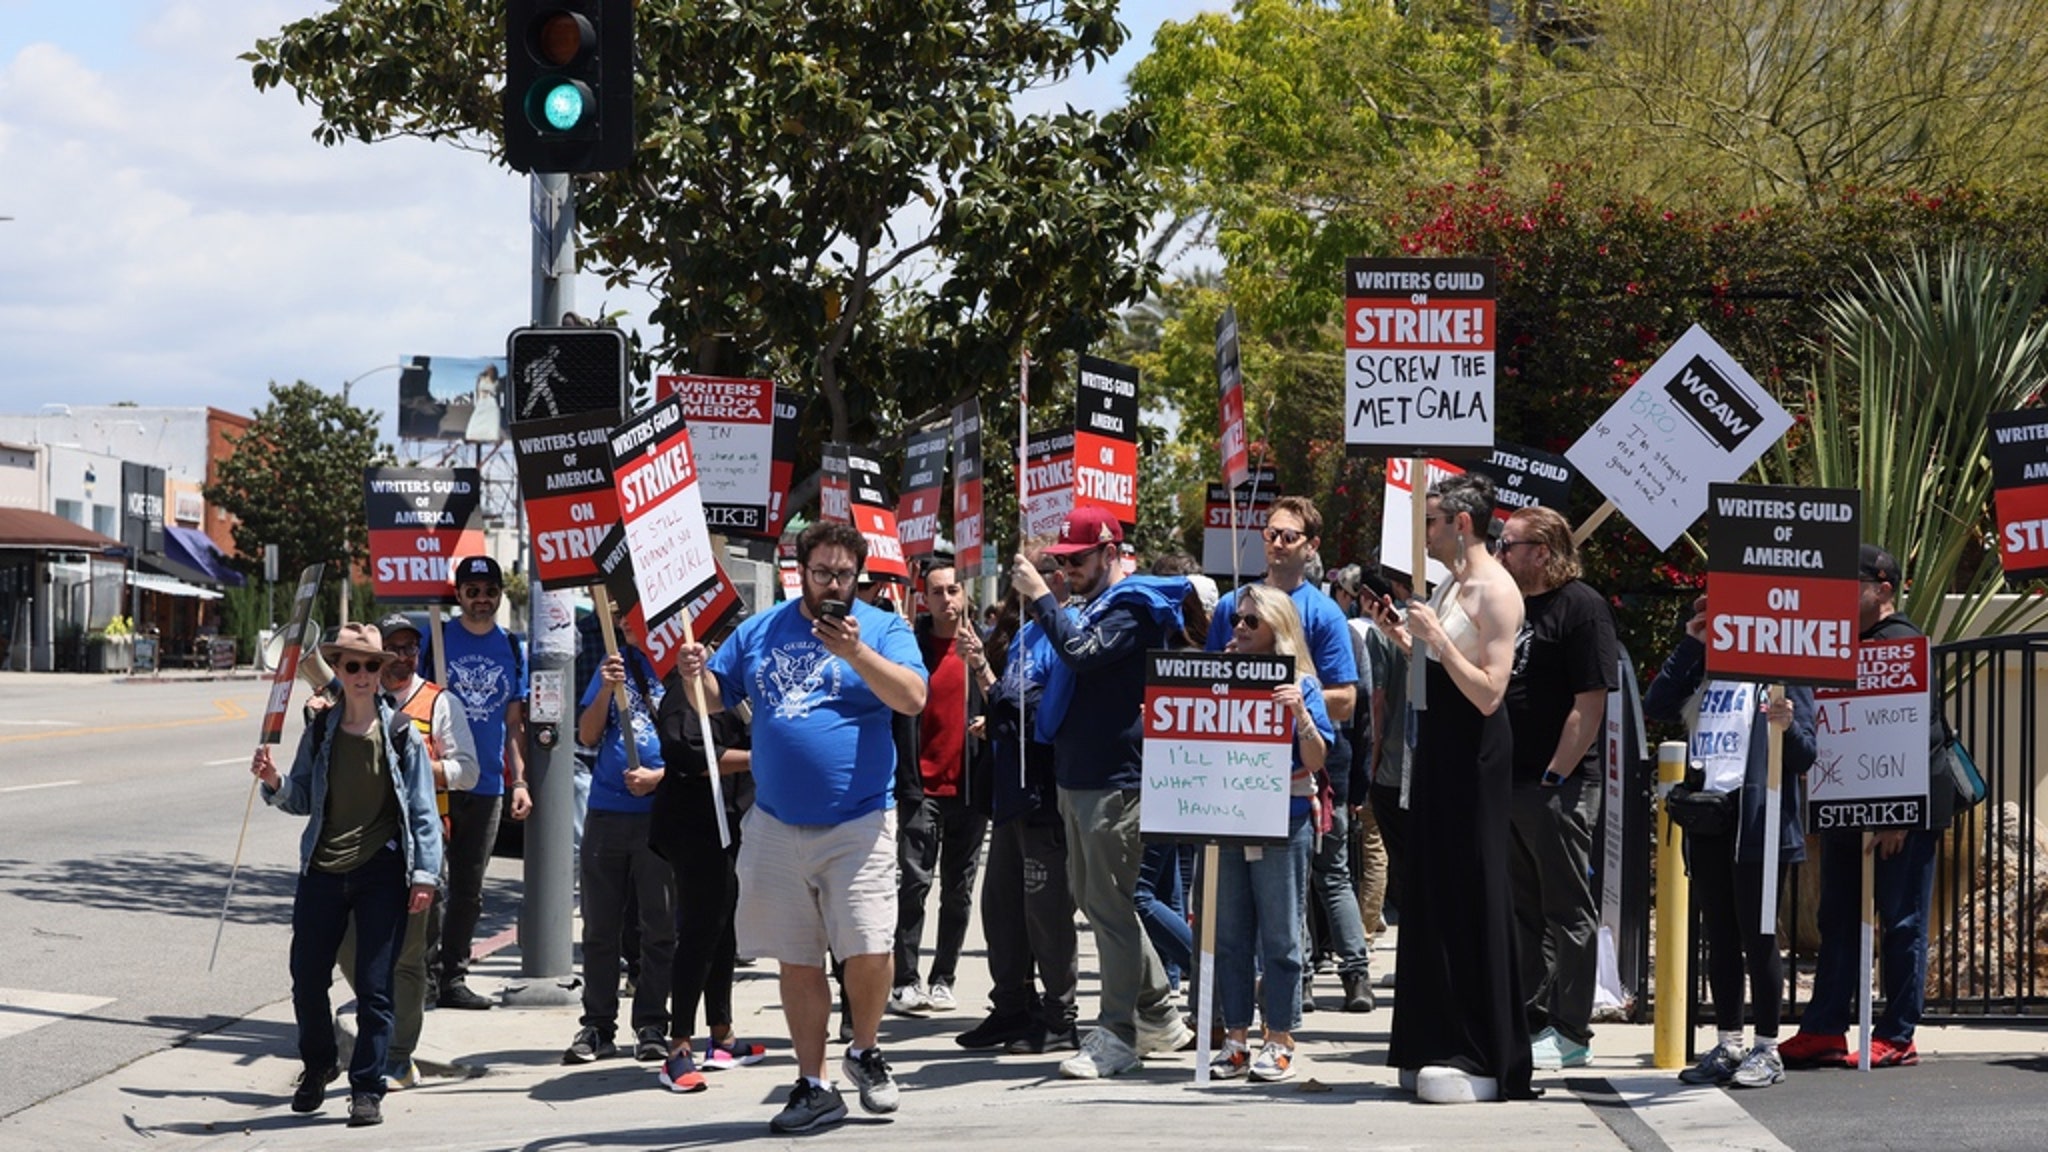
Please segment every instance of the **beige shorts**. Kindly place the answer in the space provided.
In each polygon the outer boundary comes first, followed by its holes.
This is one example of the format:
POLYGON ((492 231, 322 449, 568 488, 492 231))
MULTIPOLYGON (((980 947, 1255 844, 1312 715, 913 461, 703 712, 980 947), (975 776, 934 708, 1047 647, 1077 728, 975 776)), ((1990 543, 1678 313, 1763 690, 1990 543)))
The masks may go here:
POLYGON ((794 965, 823 966, 827 949, 837 958, 892 952, 897 921, 898 872, 895 810, 886 808, 835 826, 786 825, 755 806, 743 817, 735 930, 740 954, 794 965))

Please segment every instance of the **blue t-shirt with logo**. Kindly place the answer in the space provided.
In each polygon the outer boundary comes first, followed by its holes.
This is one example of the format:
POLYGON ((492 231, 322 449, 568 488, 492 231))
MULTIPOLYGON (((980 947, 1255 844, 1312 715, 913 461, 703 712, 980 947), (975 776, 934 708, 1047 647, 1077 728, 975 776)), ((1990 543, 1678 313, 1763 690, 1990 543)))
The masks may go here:
MULTIPOLYGON (((727 708, 746 700, 751 704, 755 804, 778 820, 791 825, 834 825, 892 806, 897 751, 892 732, 892 711, 845 661, 831 654, 812 633, 812 622, 803 615, 800 600, 792 600, 745 621, 709 661, 727 708)), ((912 630, 894 614, 855 600, 850 607, 864 643, 886 659, 927 678, 921 653, 912 630)))
MULTIPOLYGON (((449 621, 442 630, 446 654, 447 688, 463 702, 481 771, 474 793, 485 797, 504 794, 504 751, 506 740, 506 706, 513 701, 524 701, 527 695, 523 653, 500 626, 479 637, 455 621, 449 621)), ((427 642, 423 644, 420 659, 421 674, 431 678, 435 665, 427 642)))
MULTIPOLYGON (((652 812, 653 794, 634 796, 626 787, 625 776, 628 766, 616 699, 608 705, 608 720, 598 747, 591 775, 589 809, 598 811, 639 814, 652 812)), ((655 718, 665 691, 648 660, 632 647, 620 649, 629 664, 624 686, 628 700, 640 766, 652 768, 665 766, 655 718)), ((609 694, 610 686, 600 674, 591 676, 582 696, 578 711, 588 708, 601 692, 609 694)))
MULTIPOLYGON (((1289 594, 1302 624, 1314 673, 1324 690, 1355 684, 1359 679, 1359 670, 1346 619, 1342 610, 1333 599, 1310 582, 1304 581, 1289 594)), ((1235 589, 1220 598, 1211 620, 1206 646, 1209 651, 1222 651, 1232 637, 1232 616, 1238 596, 1235 589)))

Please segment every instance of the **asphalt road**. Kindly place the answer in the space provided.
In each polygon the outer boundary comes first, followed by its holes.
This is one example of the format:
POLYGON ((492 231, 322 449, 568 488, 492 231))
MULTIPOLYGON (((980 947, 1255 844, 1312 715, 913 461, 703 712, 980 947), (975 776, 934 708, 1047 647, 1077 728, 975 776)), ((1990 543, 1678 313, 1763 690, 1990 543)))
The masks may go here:
POLYGON ((259 680, 124 682, 100 677, 0 675, 0 1000, 15 1010, 0 1016, 0 1117, 192 1036, 214 1030, 287 993, 288 927, 300 823, 256 803, 215 970, 207 967, 252 779, 246 768, 269 687, 259 680))

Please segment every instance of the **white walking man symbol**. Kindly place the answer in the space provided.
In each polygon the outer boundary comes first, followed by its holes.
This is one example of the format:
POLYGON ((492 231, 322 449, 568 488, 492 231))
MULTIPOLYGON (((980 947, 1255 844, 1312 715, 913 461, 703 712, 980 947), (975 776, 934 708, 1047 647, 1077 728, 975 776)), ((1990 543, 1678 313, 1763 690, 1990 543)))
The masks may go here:
POLYGON ((556 365, 560 352, 559 347, 551 345, 543 356, 522 365, 520 385, 520 415, 522 419, 534 419, 536 407, 544 403, 547 417, 560 416, 559 406, 553 392, 554 382, 568 383, 568 378, 556 365))

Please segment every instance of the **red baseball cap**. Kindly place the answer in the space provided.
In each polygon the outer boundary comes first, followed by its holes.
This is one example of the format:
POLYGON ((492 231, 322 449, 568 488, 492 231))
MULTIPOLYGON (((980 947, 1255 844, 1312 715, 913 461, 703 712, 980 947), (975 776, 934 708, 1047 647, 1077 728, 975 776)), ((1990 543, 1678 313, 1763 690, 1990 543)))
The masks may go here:
POLYGON ((1106 510, 1092 505, 1072 509, 1063 521, 1056 542, 1045 549, 1046 553, 1055 556, 1075 554, 1109 544, 1122 542, 1123 537, 1120 523, 1106 510))

